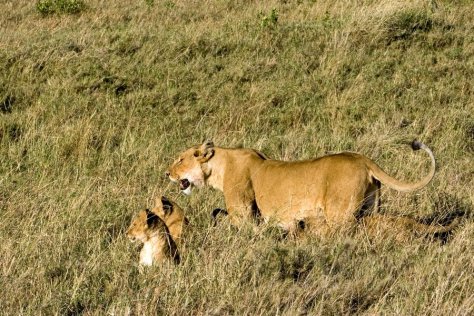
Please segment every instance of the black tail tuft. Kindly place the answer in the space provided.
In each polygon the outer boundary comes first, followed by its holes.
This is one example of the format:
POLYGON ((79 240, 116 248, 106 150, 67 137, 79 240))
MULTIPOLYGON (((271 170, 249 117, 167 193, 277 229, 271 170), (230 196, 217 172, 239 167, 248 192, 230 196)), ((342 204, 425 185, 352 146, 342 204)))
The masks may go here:
POLYGON ((415 151, 421 149, 423 145, 422 143, 415 139, 411 144, 412 149, 415 151))

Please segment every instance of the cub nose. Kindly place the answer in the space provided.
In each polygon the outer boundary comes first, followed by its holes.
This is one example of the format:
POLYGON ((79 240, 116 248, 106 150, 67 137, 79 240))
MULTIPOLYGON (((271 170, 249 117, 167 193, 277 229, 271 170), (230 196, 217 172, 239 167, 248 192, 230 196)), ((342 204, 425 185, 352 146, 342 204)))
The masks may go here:
POLYGON ((165 173, 165 177, 169 177, 170 176, 170 172, 166 171, 165 173))

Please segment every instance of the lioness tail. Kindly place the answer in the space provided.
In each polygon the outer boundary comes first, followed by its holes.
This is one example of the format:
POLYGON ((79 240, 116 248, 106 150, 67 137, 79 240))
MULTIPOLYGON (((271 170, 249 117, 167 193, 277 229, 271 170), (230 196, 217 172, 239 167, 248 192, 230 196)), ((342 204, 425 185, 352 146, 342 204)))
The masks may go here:
POLYGON ((435 174, 436 166, 435 158, 431 150, 424 144, 416 140, 414 140, 411 144, 412 149, 416 151, 417 150, 422 149, 427 152, 430 157, 431 161, 431 167, 429 173, 424 178, 417 182, 413 183, 407 183, 396 179, 392 177, 385 172, 376 164, 370 160, 367 161, 368 166, 371 171, 373 177, 389 187, 398 191, 405 192, 416 190, 421 188, 427 185, 431 181, 435 174))

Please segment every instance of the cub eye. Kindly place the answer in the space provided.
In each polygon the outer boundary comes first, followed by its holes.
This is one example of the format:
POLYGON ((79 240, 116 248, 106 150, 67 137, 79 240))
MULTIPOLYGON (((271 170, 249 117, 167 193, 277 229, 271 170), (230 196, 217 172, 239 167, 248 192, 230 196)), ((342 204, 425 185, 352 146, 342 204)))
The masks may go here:
POLYGON ((180 158, 176 164, 178 165, 182 163, 183 159, 184 158, 180 158))
POLYGON ((199 152, 197 151, 195 151, 193 155, 194 157, 198 157, 199 156, 199 152))

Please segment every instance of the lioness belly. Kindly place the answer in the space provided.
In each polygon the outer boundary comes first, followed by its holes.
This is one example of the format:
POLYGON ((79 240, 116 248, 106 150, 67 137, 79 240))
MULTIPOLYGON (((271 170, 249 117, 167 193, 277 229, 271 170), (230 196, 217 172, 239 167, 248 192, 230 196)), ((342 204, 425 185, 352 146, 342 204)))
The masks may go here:
POLYGON ((256 197, 257 205, 262 216, 267 219, 274 217, 282 221, 285 221, 289 219, 300 219, 306 217, 314 212, 323 210, 323 196, 316 190, 312 189, 310 185, 304 185, 299 190, 281 185, 275 185, 272 189, 272 196, 266 196, 266 192, 256 192, 256 197))

